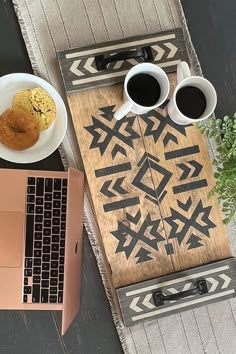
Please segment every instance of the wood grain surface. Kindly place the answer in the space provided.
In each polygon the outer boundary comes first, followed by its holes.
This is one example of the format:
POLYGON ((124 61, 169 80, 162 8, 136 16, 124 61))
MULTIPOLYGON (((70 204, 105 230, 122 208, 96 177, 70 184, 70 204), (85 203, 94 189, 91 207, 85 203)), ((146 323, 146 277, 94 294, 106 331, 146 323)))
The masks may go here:
POLYGON ((129 69, 145 60, 142 58, 132 58, 133 50, 139 50, 146 51, 146 57, 145 61, 149 61, 162 67, 166 72, 170 73, 176 70, 176 65, 182 60, 189 61, 183 38, 183 32, 181 28, 157 33, 147 34, 143 36, 137 36, 93 45, 81 48, 74 48, 58 52, 57 54, 64 82, 66 92, 69 93, 97 87, 106 86, 117 83, 123 82, 125 76, 129 69), (96 58, 101 55, 105 58, 124 52, 132 54, 130 59, 122 60, 118 60, 110 63, 102 70, 97 70, 96 58))
MULTIPOLYGON (((214 185, 214 178, 205 138, 194 125, 180 126, 175 124, 160 110, 152 111, 142 116, 136 116, 130 112, 122 121, 115 121, 114 112, 122 103, 122 84, 117 84, 68 95, 68 101, 85 168, 86 173, 106 253, 112 272, 113 281, 116 288, 182 270, 230 257, 231 253, 225 228, 222 222, 222 213, 215 197, 208 200, 207 195, 214 185)), ((175 75, 170 76, 172 91, 175 84, 175 75)))
POLYGON ((212 263, 192 269, 179 272, 169 275, 128 286, 118 289, 117 293, 124 321, 127 326, 134 325, 145 320, 158 318, 168 316, 177 313, 213 303, 222 300, 229 299, 235 297, 236 275, 236 265, 235 258, 228 258, 228 259, 212 263), (196 288, 198 280, 203 282, 202 293, 180 298, 177 300, 165 301, 160 305, 156 304, 155 297, 158 292, 165 296, 169 296, 196 288))

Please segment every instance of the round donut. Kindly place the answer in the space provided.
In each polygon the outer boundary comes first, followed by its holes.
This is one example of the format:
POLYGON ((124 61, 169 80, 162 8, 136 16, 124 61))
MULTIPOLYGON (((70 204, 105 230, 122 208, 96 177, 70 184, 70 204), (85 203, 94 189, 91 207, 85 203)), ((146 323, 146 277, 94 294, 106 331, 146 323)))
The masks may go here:
POLYGON ((38 141, 39 137, 39 129, 35 121, 34 117, 29 113, 21 110, 11 109, 7 109, 0 117, 0 142, 9 148, 15 150, 23 150, 27 149, 31 147, 38 141))

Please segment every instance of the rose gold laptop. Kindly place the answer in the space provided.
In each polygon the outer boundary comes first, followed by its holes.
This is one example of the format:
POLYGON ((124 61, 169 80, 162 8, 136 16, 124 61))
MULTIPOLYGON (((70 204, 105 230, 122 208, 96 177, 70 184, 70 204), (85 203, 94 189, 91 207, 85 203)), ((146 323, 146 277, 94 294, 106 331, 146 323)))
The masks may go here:
POLYGON ((0 296, 0 309, 41 310, 62 310, 62 334, 65 333, 79 309, 81 269, 82 236, 83 220, 83 204, 84 176, 82 172, 70 168, 68 172, 56 172, 13 170, 0 169, 0 281, 1 285, 0 296))

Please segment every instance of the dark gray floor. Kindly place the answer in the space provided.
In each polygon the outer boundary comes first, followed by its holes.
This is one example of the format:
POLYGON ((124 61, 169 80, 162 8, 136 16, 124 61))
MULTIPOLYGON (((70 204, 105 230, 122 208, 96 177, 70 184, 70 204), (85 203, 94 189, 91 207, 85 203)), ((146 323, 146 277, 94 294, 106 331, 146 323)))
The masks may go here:
MULTIPOLYGON (((83 268, 81 306, 81 311, 63 339, 60 334, 60 313, 40 312, 0 311, 0 354, 59 354, 63 353, 82 354, 115 354, 121 352, 121 347, 112 320, 108 302, 106 298, 94 257, 86 235, 84 232, 83 259, 83 268)), ((217 90, 219 101, 216 113, 221 116, 227 113, 233 113, 236 109, 236 43, 235 30, 236 4, 235 0, 227 0, 227 2, 220 0, 182 0, 193 42, 201 63, 205 76, 213 82, 217 90)), ((31 68, 20 32, 11 1, 7 0, 0 0, 0 75, 15 72, 31 72, 31 68)), ((51 170, 62 170, 62 165, 57 151, 48 158, 39 163, 21 166, 4 161, 0 159, 0 168, 25 168, 51 170)))

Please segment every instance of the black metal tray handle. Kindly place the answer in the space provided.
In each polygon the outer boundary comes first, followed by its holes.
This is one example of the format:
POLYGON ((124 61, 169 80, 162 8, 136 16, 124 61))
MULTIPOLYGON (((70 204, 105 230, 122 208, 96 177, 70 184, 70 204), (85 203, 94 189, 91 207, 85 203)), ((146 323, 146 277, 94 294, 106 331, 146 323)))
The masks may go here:
POLYGON ((157 306, 160 306, 165 304, 165 302, 170 301, 174 301, 182 299, 186 297, 198 294, 201 295, 208 293, 207 283, 205 279, 201 279, 196 281, 196 285, 194 288, 181 292, 170 295, 165 295, 160 291, 153 293, 154 304, 157 306))
POLYGON ((96 66, 98 71, 105 70, 106 70, 109 63, 123 60, 139 58, 143 59, 143 61, 153 61, 153 57, 152 50, 150 46, 141 48, 137 49, 133 49, 129 51, 121 52, 120 52, 116 54, 104 55, 99 55, 95 56, 95 60, 96 66))

